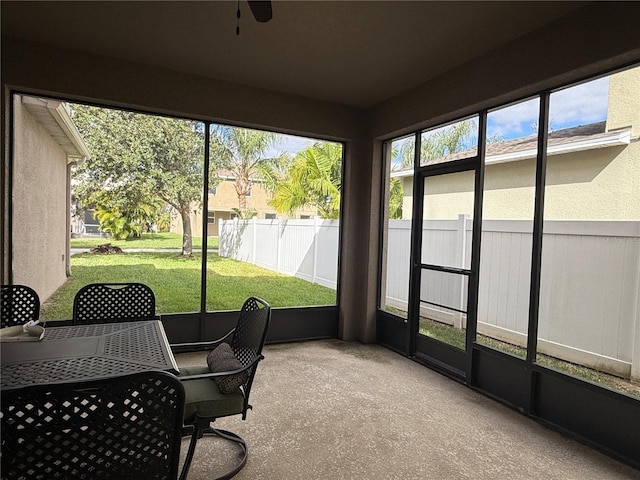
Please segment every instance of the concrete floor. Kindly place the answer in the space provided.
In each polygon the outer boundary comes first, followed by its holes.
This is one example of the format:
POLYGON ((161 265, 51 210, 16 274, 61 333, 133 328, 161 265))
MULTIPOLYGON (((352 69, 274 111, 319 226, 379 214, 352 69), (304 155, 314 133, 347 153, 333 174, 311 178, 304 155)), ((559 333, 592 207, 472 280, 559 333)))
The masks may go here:
MULTIPOLYGON (((218 420, 215 426, 236 432, 248 442, 249 457, 246 467, 234 478, 275 480, 286 479, 506 479, 585 480, 640 479, 640 472, 577 442, 567 438, 500 404, 380 346, 329 340, 267 346, 255 380, 250 402, 254 407, 243 422, 239 416, 218 420)), ((224 441, 208 438, 200 441, 188 479, 194 480, 215 478, 231 468, 238 454, 224 441)), ((179 365, 205 364, 205 353, 177 355, 179 365)))

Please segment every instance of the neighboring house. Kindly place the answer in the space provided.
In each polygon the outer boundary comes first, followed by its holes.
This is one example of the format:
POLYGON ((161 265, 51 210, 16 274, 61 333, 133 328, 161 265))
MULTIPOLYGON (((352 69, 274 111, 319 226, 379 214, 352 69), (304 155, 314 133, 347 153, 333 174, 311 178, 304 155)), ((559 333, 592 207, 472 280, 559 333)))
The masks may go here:
POLYGON ((35 289, 41 301, 45 300, 65 282, 69 273, 70 203, 70 170, 73 165, 89 158, 90 154, 80 135, 71 119, 67 105, 61 101, 14 95, 14 136, 12 198, 21 200, 13 203, 13 246, 12 271, 14 283, 28 285, 35 289))
MULTIPOLYGON (((238 198, 235 188, 235 178, 231 171, 218 171, 219 184, 209 190, 207 221, 207 227, 208 236, 218 236, 220 220, 229 220, 237 216, 233 209, 238 207, 238 198)), ((264 187, 261 181, 252 178, 250 194, 247 198, 247 209, 256 211, 257 219, 274 219, 285 216, 277 213, 268 203, 272 196, 264 187)), ((200 236, 203 222, 202 208, 197 205, 192 209, 191 222, 193 236, 200 236)), ((182 233, 182 224, 179 215, 174 211, 172 215, 171 232, 182 233)), ((295 218, 304 219, 313 218, 317 213, 315 208, 308 208, 296 212, 295 218)))
POLYGON ((99 220, 95 216, 95 209, 90 209, 84 210, 78 205, 72 205, 71 232, 72 237, 108 237, 111 235, 107 232, 101 232, 99 220))
MULTIPOLYGON (((626 93, 640 90, 640 68, 635 68, 610 76, 607 121, 550 132, 549 138, 546 183, 545 220, 640 220, 640 96, 626 93), (566 209, 565 197, 583 199, 570 210, 566 209), (620 206, 620 198, 633 199, 620 206)), ((483 219, 531 219, 534 194, 537 135, 489 144, 486 153, 485 189, 483 219)), ((466 187, 472 183, 456 184, 446 176, 429 180, 436 194, 425 205, 425 218, 456 218, 460 214, 472 215, 472 192, 466 187)), ((391 172, 392 176, 403 180, 403 218, 408 219, 412 217, 412 170, 391 172)), ((446 161, 468 157, 468 151, 446 157, 446 161)))

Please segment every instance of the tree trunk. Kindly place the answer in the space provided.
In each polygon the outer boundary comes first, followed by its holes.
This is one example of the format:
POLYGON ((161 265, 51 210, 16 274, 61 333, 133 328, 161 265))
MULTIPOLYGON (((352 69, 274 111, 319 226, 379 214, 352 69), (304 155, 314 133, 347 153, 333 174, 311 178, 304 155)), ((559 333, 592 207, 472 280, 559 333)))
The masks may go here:
POLYGON ((237 175, 235 183, 235 187, 238 198, 239 206, 239 210, 244 214, 247 210, 247 196, 249 192, 250 187, 250 183, 248 178, 244 175, 237 175))
POLYGON ((182 222, 183 229, 182 252, 181 254, 184 256, 192 256, 192 231, 190 218, 189 213, 190 215, 189 205, 185 206, 181 206, 180 211, 182 222))

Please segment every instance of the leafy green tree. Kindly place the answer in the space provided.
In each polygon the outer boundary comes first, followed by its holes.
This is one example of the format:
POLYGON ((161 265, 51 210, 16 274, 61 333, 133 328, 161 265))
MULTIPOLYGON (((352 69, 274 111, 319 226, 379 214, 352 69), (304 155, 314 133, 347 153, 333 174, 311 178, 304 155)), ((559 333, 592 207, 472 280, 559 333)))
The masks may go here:
POLYGON ((211 151, 210 186, 214 181, 215 172, 213 166, 230 171, 234 177, 235 189, 238 199, 238 209, 241 213, 240 217, 244 218, 248 209, 247 198, 251 191, 252 183, 257 180, 261 181, 267 189, 272 191, 287 165, 289 159, 285 154, 274 157, 267 157, 268 153, 276 147, 279 141, 277 133, 225 126, 216 126, 212 128, 210 149, 211 151))
POLYGON ((342 148, 340 144, 328 142, 317 142, 296 155, 285 179, 279 182, 276 186, 273 198, 269 203, 279 212, 291 215, 297 210, 304 207, 316 207, 321 218, 330 219, 339 218, 340 199, 342 148))
POLYGON ((179 212, 183 227, 182 255, 190 256, 192 252, 192 237, 190 215, 193 204, 200 201, 202 196, 202 186, 204 138, 203 125, 198 122, 141 114, 133 112, 82 105, 72 105, 73 119, 93 156, 77 168, 74 180, 74 196, 83 199, 83 207, 94 206, 103 211, 102 216, 106 221, 130 222, 122 231, 128 230, 134 235, 140 223, 152 222, 163 213, 163 204, 169 204, 179 212))
POLYGON ((424 160, 438 159, 461 151, 467 148, 468 141, 473 131, 476 127, 476 123, 471 120, 466 120, 449 125, 443 129, 438 129, 430 135, 422 140, 421 145, 421 158, 424 160))
POLYGON ((404 193, 404 189, 403 184, 401 180, 397 178, 391 178, 390 181, 389 206, 389 219, 402 219, 403 205, 404 193))
POLYGON ((235 213, 236 217, 241 220, 249 220, 253 218, 257 215, 257 211, 254 209, 250 208, 244 211, 243 211, 238 208, 232 208, 231 210, 235 213))
POLYGON ((127 195, 120 196, 116 193, 102 190, 91 197, 96 209, 94 217, 98 219, 102 230, 111 233, 114 238, 122 240, 132 237, 138 237, 153 224, 159 223, 162 215, 163 202, 158 198, 153 204, 146 203, 146 199, 131 204, 127 195))
MULTIPOLYGON (((467 149, 472 135, 477 126, 476 122, 472 120, 465 120, 435 131, 430 135, 422 137, 420 154, 422 161, 438 159, 467 149)), ((404 191, 401 179, 390 178, 389 213, 389 219, 401 219, 404 191)), ((401 170, 413 167, 415 152, 415 142, 405 140, 392 154, 396 168, 401 170)), ((501 136, 495 135, 487 139, 488 144, 502 141, 501 136)))

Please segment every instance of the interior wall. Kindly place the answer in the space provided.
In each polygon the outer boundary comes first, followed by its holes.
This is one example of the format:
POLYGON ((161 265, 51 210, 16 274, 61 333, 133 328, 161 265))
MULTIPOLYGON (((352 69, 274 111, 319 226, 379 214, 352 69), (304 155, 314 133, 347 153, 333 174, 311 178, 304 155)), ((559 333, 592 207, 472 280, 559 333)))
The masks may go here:
POLYGON ((315 135, 325 139, 341 141, 350 139, 361 113, 358 109, 240 85, 195 75, 74 51, 55 48, 35 43, 2 37, 2 82, 10 87, 76 101, 101 102, 110 106, 144 110, 150 112, 256 128, 274 129, 283 133, 315 135))
POLYGON ((343 205, 341 229, 341 240, 339 310, 339 337, 346 340, 356 340, 367 343, 376 342, 375 317, 377 302, 377 223, 371 221, 372 218, 380 218, 377 211, 379 190, 380 160, 374 155, 368 133, 364 128, 350 143, 351 148, 347 148, 342 193, 346 201, 343 205))

